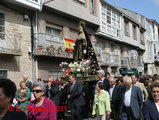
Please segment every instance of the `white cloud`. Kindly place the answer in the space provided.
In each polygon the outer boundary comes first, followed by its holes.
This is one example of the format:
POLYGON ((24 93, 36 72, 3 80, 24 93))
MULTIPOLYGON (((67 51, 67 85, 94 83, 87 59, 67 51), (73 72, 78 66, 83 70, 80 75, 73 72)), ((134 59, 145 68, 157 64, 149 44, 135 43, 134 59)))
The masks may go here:
POLYGON ((159 0, 154 0, 155 5, 159 6, 159 0))

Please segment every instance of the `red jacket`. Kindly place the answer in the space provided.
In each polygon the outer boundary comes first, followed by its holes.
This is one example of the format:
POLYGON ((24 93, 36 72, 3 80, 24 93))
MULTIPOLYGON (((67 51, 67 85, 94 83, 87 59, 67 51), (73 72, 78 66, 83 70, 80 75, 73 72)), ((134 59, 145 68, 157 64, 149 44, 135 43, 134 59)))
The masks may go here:
POLYGON ((45 97, 44 96, 44 100, 41 106, 37 107, 35 107, 35 100, 30 102, 28 106, 28 109, 27 120, 56 120, 56 110, 55 103, 51 100, 50 100, 45 97))

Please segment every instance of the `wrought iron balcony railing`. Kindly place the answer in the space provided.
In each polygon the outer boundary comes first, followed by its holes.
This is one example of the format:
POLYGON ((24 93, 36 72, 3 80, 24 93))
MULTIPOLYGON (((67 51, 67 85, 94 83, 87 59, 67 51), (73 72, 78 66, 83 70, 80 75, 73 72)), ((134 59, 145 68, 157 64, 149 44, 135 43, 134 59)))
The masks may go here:
POLYGON ((104 65, 102 66, 106 65, 110 65, 110 54, 108 53, 102 52, 101 55, 101 65, 104 65))
POLYGON ((73 58, 73 54, 69 52, 66 52, 65 49, 64 40, 62 39, 63 38, 56 35, 49 35, 45 33, 38 33, 34 35, 35 40, 34 49, 34 53, 35 55, 44 56, 49 56, 60 57, 69 58, 73 58), (52 46, 49 51, 48 48, 51 46, 52 46), (60 50, 59 48, 60 46, 60 50))
POLYGON ((0 54, 16 55, 21 55, 21 45, 22 33, 10 30, 5 30, 5 32, 0 34, 4 36, 0 36, 0 54))
POLYGON ((128 58, 126 57, 121 57, 121 67, 124 68, 128 68, 128 58))
POLYGON ((119 56, 117 55, 111 55, 110 57, 111 61, 110 59, 111 63, 111 66, 119 66, 119 56))

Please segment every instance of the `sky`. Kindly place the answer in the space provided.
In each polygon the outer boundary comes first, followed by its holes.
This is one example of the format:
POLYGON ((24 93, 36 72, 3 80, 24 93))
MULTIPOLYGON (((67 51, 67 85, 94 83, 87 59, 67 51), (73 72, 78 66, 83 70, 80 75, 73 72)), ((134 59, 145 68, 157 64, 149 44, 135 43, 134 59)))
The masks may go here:
MULTIPOLYGON (((140 14, 150 19, 155 19, 159 24, 159 0, 117 0, 117 7, 120 7, 125 8, 132 11, 140 14)), ((104 0, 107 2, 114 6, 115 6, 115 0, 104 0)))

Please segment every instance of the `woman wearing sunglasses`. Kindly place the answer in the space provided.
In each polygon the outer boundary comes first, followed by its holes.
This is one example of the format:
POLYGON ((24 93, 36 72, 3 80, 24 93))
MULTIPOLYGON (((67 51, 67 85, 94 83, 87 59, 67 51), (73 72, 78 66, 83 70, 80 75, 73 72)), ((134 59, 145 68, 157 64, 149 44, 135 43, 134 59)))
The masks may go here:
POLYGON ((35 82, 33 85, 33 92, 35 99, 34 101, 31 101, 27 107, 28 109, 27 120, 56 120, 56 110, 55 103, 51 100, 47 99, 44 95, 46 90, 45 91, 45 86, 44 82, 35 82))

